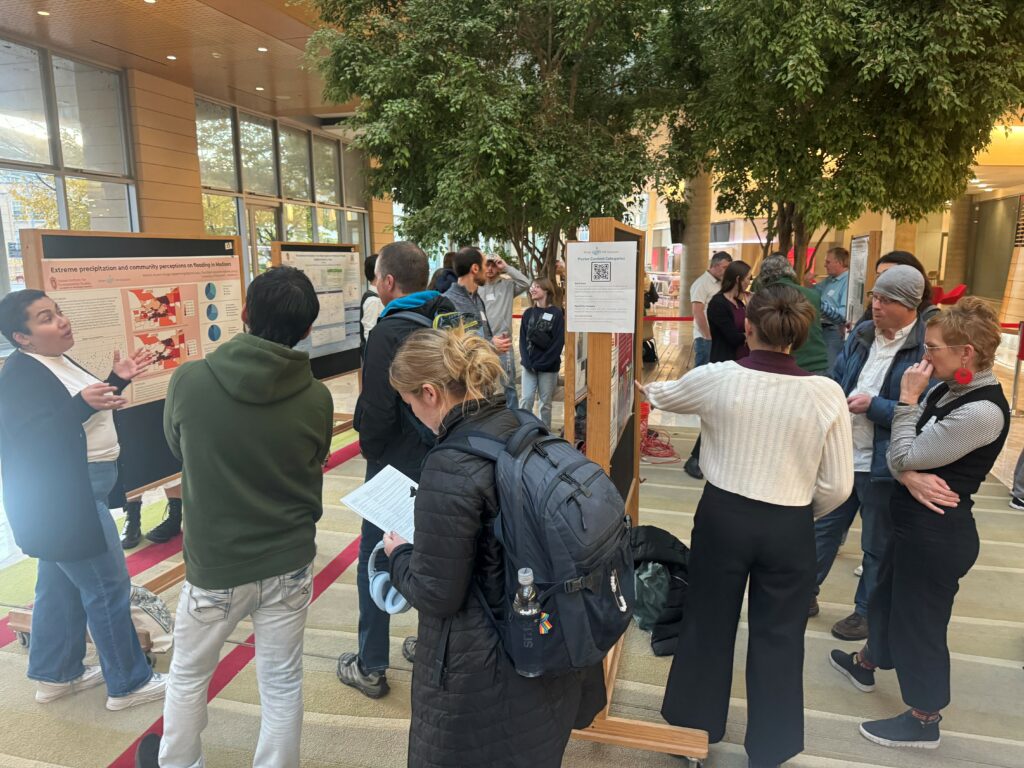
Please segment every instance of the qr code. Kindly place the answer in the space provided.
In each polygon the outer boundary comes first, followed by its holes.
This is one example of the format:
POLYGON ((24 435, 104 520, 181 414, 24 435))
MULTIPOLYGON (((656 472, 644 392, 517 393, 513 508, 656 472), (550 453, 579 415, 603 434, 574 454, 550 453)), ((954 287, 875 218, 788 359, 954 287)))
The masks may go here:
POLYGON ((611 282, 611 262, 592 262, 592 282, 611 282))

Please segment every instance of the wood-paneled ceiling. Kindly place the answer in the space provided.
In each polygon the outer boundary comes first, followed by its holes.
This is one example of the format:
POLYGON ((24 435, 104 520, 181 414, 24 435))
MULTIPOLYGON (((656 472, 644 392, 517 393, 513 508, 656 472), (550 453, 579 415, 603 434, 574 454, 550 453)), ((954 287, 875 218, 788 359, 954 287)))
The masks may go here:
POLYGON ((304 60, 305 45, 317 22, 313 9, 294 0, 73 0, 0 0, 0 35, 114 67, 139 70, 194 88, 195 92, 269 114, 284 116, 337 116, 352 112, 353 105, 324 104, 321 78, 304 60))

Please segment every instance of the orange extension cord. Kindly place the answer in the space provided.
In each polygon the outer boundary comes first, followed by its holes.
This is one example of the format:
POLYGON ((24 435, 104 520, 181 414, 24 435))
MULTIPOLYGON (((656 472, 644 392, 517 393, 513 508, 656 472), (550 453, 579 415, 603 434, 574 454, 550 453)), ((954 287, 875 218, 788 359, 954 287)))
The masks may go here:
POLYGON ((642 402, 640 408, 640 438, 641 460, 650 464, 664 464, 677 463, 681 461, 680 457, 671 444, 671 439, 667 436, 663 438, 657 431, 650 430, 648 426, 650 409, 649 402, 642 402))

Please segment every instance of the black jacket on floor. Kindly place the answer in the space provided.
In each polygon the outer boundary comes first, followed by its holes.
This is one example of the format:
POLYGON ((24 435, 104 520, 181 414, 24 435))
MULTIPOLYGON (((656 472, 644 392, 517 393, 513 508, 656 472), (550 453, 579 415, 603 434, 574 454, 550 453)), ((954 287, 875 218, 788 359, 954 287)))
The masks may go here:
MULTIPOLYGON (((2 468, 4 507, 17 545, 28 556, 56 562, 81 560, 101 554, 107 549, 91 486, 87 460, 87 441, 83 424, 96 412, 78 395, 72 397, 63 383, 39 361, 16 350, 5 362, 0 374, 0 464, 2 468)), ((121 391, 130 383, 111 373, 106 382, 121 391)))
POLYGON ((410 335, 424 327, 411 319, 400 316, 398 312, 412 312, 431 319, 439 314, 455 311, 449 300, 433 292, 422 292, 423 301, 414 306, 404 306, 408 301, 397 299, 404 304, 400 309, 388 305, 369 335, 364 353, 362 371, 362 389, 355 407, 353 425, 359 435, 360 449, 367 462, 367 480, 389 463, 412 479, 417 480, 423 458, 435 441, 434 436, 420 423, 390 384, 389 369, 399 348, 410 335))
POLYGON ((674 655, 677 644, 688 586, 689 550, 686 545, 670 533, 654 526, 637 526, 631 530, 631 543, 635 567, 639 570, 644 563, 654 562, 663 565, 669 573, 669 587, 662 608, 651 629, 651 640, 652 650, 656 656, 674 655))
POLYGON ((415 504, 415 546, 405 544, 394 550, 389 562, 393 584, 420 613, 413 678, 408 765, 412 768, 558 768, 572 728, 585 727, 606 704, 601 666, 555 678, 523 678, 516 673, 501 646, 498 635, 481 603, 481 591, 498 618, 506 614, 503 550, 494 533, 494 519, 499 511, 493 462, 443 447, 447 438, 474 430, 507 437, 519 424, 500 397, 493 403, 469 404, 465 416, 461 405, 444 420, 439 445, 425 459, 415 504), (438 685, 434 672, 439 661, 447 668, 438 685), (443 627, 451 619, 450 635, 444 643, 443 627))

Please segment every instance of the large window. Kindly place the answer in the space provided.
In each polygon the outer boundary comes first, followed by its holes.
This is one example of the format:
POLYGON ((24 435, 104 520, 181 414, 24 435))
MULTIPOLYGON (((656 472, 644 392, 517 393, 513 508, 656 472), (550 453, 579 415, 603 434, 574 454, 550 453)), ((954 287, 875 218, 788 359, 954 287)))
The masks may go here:
POLYGON ((0 40, 0 245, 4 249, 0 261, 0 294, 26 286, 20 239, 21 230, 35 228, 130 232, 136 227, 127 147, 122 82, 119 73, 54 55, 44 50, 0 40))
POLYGON ((237 198, 231 196, 212 194, 203 194, 203 202, 205 229, 208 235, 225 236, 234 236, 239 234, 237 198))
POLYGON ((232 112, 230 108, 202 100, 196 101, 197 122, 197 135, 201 180, 203 186, 234 191, 238 190, 238 185, 232 112))
POLYGON ((313 158, 314 174, 316 182, 316 199, 317 203, 339 204, 341 197, 340 193, 339 146, 337 142, 317 136, 313 140, 313 158))
POLYGON ((344 171, 345 201, 347 206, 361 208, 369 208, 369 197, 366 182, 366 175, 365 160, 363 152, 345 144, 343 167, 344 171))
POLYGON ((305 131, 283 126, 279 130, 280 142, 280 158, 283 193, 284 197, 308 200, 310 196, 309 134, 305 131))
POLYGON ((285 204, 284 209, 284 224, 285 232, 284 239, 289 242, 311 242, 313 239, 312 208, 308 206, 292 204, 285 204))
POLYGON ((269 196, 278 196, 278 192, 273 121, 242 113, 239 120, 240 144, 243 184, 246 192, 269 196))

